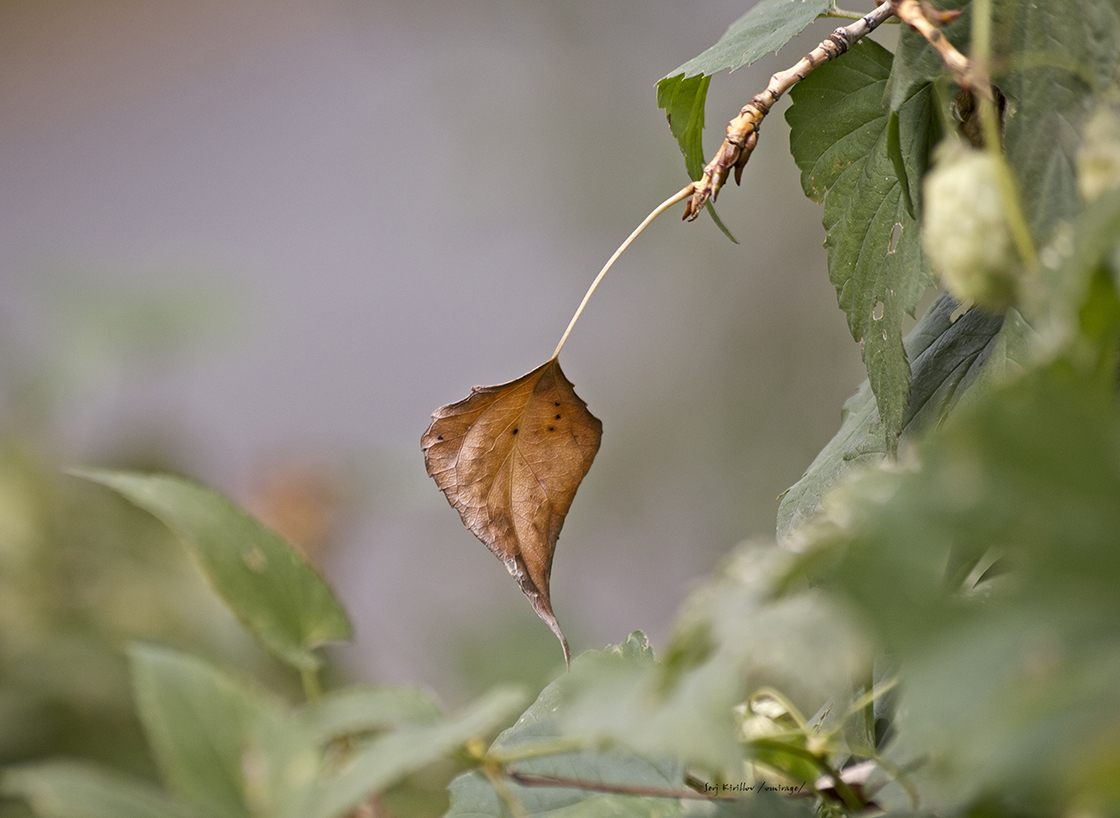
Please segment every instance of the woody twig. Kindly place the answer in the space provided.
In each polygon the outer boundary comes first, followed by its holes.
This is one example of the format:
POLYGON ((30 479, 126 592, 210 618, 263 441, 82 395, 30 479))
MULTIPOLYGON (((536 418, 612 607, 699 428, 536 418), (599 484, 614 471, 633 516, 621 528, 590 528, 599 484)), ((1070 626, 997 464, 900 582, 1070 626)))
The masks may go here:
MULTIPOLYGON (((844 54, 856 43, 893 15, 922 34, 939 53, 958 84, 968 89, 975 85, 970 62, 941 33, 940 26, 956 18, 960 12, 940 12, 928 3, 917 0, 886 0, 874 10, 850 25, 835 29, 830 36, 793 66, 772 76, 766 89, 752 98, 728 124, 724 141, 695 183, 684 213, 684 219, 691 221, 697 217, 709 200, 715 201, 730 172, 734 169, 736 185, 740 183, 743 169, 756 145, 761 123, 783 94, 817 67, 844 54)), ((990 92, 986 83, 980 83, 984 91, 990 92)))

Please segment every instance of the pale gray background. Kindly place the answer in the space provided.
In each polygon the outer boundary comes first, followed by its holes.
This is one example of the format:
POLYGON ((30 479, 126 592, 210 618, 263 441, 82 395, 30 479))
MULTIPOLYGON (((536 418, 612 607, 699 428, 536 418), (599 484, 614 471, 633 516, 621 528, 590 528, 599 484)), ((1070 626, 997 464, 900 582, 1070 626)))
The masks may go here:
MULTIPOLYGON (((41 360, 62 368, 67 386, 53 455, 62 463, 95 460, 137 438, 162 441, 190 473, 237 496, 269 458, 294 453, 352 474, 353 512, 325 566, 355 617, 358 639, 338 655, 360 678, 421 683, 457 698, 462 649, 483 632, 530 631, 534 640, 552 641, 500 564, 467 532, 424 472, 418 439, 434 407, 466 396, 471 386, 511 380, 545 360, 599 266, 652 207, 686 183, 681 156, 655 103, 655 80, 713 43, 750 3, 483 0, 179 2, 22 0, 0 4, 0 332, 7 362, 41 360), (120 352, 93 317, 124 299, 167 294, 203 303, 176 342, 120 352)), ((610 273, 565 349, 562 365, 605 428, 602 449, 572 508, 552 575, 554 607, 577 653, 644 629, 659 647, 687 591, 741 538, 771 535, 778 497, 838 427, 840 405, 861 380, 859 358, 827 280, 819 206, 802 197, 780 104, 767 124, 742 186, 724 191, 720 212, 742 244, 729 243, 705 216, 690 225, 667 213, 610 273)), ((779 57, 712 81, 706 148, 710 155, 738 107, 832 28, 821 22, 779 57)))

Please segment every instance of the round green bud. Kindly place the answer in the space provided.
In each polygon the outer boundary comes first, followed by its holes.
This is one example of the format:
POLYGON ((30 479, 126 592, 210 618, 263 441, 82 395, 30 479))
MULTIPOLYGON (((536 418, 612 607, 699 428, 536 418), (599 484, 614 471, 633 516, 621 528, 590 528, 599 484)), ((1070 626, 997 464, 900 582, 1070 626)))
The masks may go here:
POLYGON ((986 152, 951 143, 938 149, 935 167, 925 176, 924 188, 923 246, 934 270, 940 277, 946 290, 961 302, 970 301, 983 308, 1000 311, 1012 304, 1016 297, 1019 263, 999 188, 997 160, 986 152))

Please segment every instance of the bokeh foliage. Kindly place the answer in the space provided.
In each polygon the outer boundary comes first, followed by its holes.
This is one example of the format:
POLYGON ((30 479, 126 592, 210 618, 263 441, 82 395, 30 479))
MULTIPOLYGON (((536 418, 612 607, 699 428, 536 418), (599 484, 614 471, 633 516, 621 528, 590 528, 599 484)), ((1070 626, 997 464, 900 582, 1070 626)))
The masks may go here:
MULTIPOLYGON (((952 87, 928 45, 907 31, 894 55, 870 43, 822 67, 792 96, 792 148, 810 196, 823 199, 830 274, 857 340, 874 326, 891 355, 866 354, 869 379, 846 404, 841 429, 782 503, 776 540, 740 545, 713 579, 693 594, 659 658, 639 632, 610 648, 583 654, 519 716, 527 697, 501 686, 450 716, 419 691, 363 685, 319 690, 319 645, 349 634, 347 619, 312 567, 288 544, 214 493, 180 479, 101 471, 96 478, 160 517, 194 552, 224 602, 259 641, 301 672, 306 702, 268 665, 238 661, 173 617, 175 593, 139 598, 131 565, 178 554, 163 528, 107 495, 71 486, 81 506, 14 447, 0 472, 3 580, 1 705, 6 717, 4 791, 44 816, 106 818, 427 814, 433 805, 392 796, 435 765, 449 785, 450 816, 838 815, 875 807, 894 814, 985 815, 1114 814, 1120 806, 1120 502, 1120 174, 1085 185, 1086 123, 1096 114, 1113 115, 1120 57, 1119 4, 994 0, 993 76, 1006 95, 1004 147, 1038 259, 1021 259, 1017 303, 996 316, 940 296, 903 341, 901 319, 928 280, 917 239, 922 209, 920 183, 939 135, 956 139, 952 87), (101 754, 67 740, 61 728, 40 748, 19 725, 41 722, 52 708, 124 726, 132 738, 101 754), (87 597, 100 567, 70 545, 96 503, 128 517, 127 538, 106 535, 105 594, 87 597), (145 611, 151 639, 123 654, 111 638, 113 617, 145 611), (45 751, 86 760, 31 760, 45 751), (128 716, 130 681, 139 717, 128 716)), ((661 81, 658 99, 679 116, 672 126, 695 176, 708 77, 783 44, 828 6, 765 1, 731 28, 721 45, 661 81)), ((964 48, 971 32, 968 12, 946 32, 964 48)))

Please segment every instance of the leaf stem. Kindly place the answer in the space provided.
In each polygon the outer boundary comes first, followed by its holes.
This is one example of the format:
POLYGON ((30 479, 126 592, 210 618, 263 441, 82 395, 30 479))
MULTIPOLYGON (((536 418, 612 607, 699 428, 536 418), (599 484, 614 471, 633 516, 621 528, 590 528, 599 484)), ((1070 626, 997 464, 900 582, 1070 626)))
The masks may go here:
MULTIPOLYGON (((1003 155, 1000 123, 995 103, 990 92, 977 94, 982 131, 986 148, 995 160, 997 171, 997 178, 1005 212, 1014 242, 1021 258, 1029 268, 1038 267, 1038 259, 1029 228, 1020 206, 1017 186, 1003 155)), ((990 77, 992 10, 991 0, 976 0, 972 8, 971 55, 978 86, 990 89, 990 77)))
POLYGON ((310 703, 315 703, 322 697, 322 688, 317 668, 301 668, 301 679, 306 699, 310 703))
POLYGON ((572 330, 582 313, 591 296, 607 272, 621 255, 655 218, 669 208, 681 201, 693 195, 694 184, 690 184, 661 204, 651 212, 620 246, 606 263, 594 280, 589 288, 562 336, 550 360, 554 360, 558 357, 572 330))

